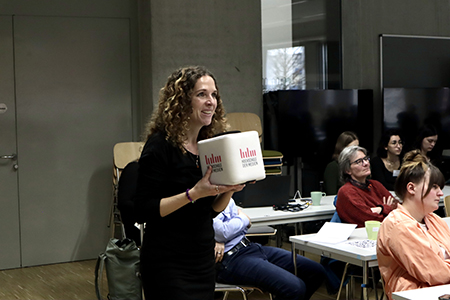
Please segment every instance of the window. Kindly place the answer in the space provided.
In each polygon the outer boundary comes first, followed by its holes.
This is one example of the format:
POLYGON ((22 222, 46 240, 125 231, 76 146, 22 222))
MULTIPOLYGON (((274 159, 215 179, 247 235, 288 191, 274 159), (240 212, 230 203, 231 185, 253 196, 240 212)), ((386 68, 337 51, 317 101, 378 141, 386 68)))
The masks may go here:
POLYGON ((266 69, 264 77, 263 87, 265 91, 299 89, 305 89, 305 74, 304 53, 304 49, 303 45, 298 47, 294 47, 274 49, 267 50, 266 57, 266 69))

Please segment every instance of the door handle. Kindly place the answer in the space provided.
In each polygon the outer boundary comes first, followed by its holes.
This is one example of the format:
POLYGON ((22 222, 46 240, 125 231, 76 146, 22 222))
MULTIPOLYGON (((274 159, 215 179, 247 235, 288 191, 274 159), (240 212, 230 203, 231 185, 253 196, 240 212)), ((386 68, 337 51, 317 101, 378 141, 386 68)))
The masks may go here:
POLYGON ((0 159, 9 159, 14 160, 18 157, 17 156, 16 154, 12 154, 10 155, 2 155, 1 154, 0 159))

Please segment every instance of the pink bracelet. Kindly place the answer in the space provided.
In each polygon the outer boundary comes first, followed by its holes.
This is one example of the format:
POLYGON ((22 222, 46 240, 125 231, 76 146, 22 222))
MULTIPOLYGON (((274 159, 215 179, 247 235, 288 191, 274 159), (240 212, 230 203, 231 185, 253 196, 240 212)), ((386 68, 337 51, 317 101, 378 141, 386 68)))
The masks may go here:
POLYGON ((185 193, 186 195, 186 196, 191 203, 194 203, 196 201, 194 200, 190 197, 189 192, 190 189, 187 189, 185 193))

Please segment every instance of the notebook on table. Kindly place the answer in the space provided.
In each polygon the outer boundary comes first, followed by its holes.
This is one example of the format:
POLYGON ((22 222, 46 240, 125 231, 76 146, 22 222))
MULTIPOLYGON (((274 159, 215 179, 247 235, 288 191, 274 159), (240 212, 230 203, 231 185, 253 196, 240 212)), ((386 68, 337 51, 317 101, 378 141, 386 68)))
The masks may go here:
POLYGON ((290 197, 290 192, 291 176, 268 176, 264 179, 253 184, 246 184, 246 186, 241 192, 234 193, 233 198, 237 205, 245 208, 250 207, 257 207, 279 205, 287 205, 290 197))

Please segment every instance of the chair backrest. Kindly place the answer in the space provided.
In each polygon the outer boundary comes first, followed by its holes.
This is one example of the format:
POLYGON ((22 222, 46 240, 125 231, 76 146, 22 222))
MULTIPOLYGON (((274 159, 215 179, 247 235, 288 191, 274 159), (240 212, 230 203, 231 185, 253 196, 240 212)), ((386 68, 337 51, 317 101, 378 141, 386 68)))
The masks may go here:
POLYGON ((138 159, 142 150, 144 144, 141 142, 123 142, 121 143, 117 143, 114 147, 113 151, 114 159, 114 164, 116 168, 123 169, 130 162, 138 159))
POLYGON ((444 204, 446 215, 448 218, 450 215, 450 195, 449 195, 445 197, 444 198, 444 204))
POLYGON ((242 132, 249 131, 257 131, 261 143, 262 141, 262 128, 261 121, 258 115, 253 113, 243 112, 235 112, 231 113, 228 113, 226 116, 228 123, 230 126, 229 131, 238 130, 242 132))
MULTIPOLYGON (((335 211, 331 220, 329 221, 331 222, 342 223, 342 222, 337 212, 338 211, 335 211)), ((336 208, 337 196, 338 195, 336 195, 333 202, 333 204, 336 208)))
POLYGON ((121 172, 125 167, 130 162, 138 160, 140 156, 144 143, 140 142, 122 142, 115 145, 113 149, 114 165, 115 172, 114 173, 114 177, 113 181, 117 184, 121 172))

